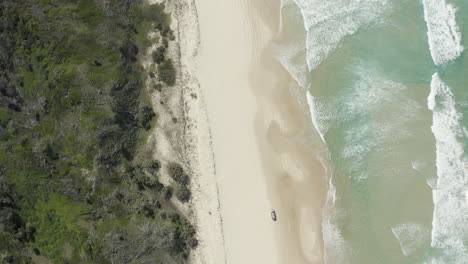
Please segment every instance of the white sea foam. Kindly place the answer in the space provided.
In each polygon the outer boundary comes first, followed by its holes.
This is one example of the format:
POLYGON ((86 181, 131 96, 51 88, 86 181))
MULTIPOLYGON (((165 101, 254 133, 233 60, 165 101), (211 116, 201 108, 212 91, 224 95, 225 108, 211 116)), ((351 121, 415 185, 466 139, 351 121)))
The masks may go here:
POLYGON ((322 220, 322 230, 325 250, 324 251, 324 263, 339 263, 344 264, 348 263, 347 256, 351 253, 351 248, 346 240, 345 240, 337 223, 343 219, 347 215, 341 210, 340 210, 335 207, 335 203, 337 199, 336 192, 336 188, 333 184, 330 177, 329 185, 329 189, 327 193, 327 198, 324 209, 324 214, 322 220))
POLYGON ((455 18, 456 9, 453 5, 447 4, 445 0, 423 0, 424 12, 424 17, 427 25, 428 31, 427 33, 430 51, 433 60, 436 65, 444 64, 457 58, 463 52, 464 48, 461 44, 461 34, 455 18))
POLYGON ((277 40, 278 40, 274 46, 276 57, 301 87, 306 87, 308 68, 307 70, 306 55, 306 33, 301 24, 302 22, 296 18, 301 17, 301 13, 298 7, 293 0, 281 0, 281 13, 280 18, 279 33, 277 36, 277 40))
POLYGON ((413 254, 416 251, 423 248, 425 246, 425 242, 430 239, 430 231, 422 225, 415 223, 404 223, 392 228, 392 232, 399 242, 404 255, 409 256, 413 254))
POLYGON ((369 175, 365 168, 368 155, 371 151, 378 151, 382 157, 393 159, 405 159, 400 155, 392 156, 390 148, 395 146, 394 142, 398 142, 410 134, 406 128, 422 108, 418 103, 407 95, 407 87, 400 83, 387 79, 379 72, 365 64, 356 64, 352 70, 356 76, 353 83, 341 90, 339 94, 329 97, 325 96, 317 97, 307 92, 307 100, 311 114, 313 124, 325 142, 325 135, 330 131, 341 131, 344 140, 341 152, 341 158, 346 160, 348 177, 358 181, 366 180, 369 175))
POLYGON ((465 197, 465 194, 468 187, 466 167, 468 163, 460 140, 466 136, 460 122, 462 119, 462 114, 457 112, 455 99, 449 87, 442 81, 437 73, 432 76, 431 91, 428 98, 428 107, 433 113, 433 122, 432 129, 436 142, 436 152, 437 180, 433 190, 434 211, 433 214, 431 246, 442 250, 445 256, 437 263, 442 263, 449 260, 455 263, 463 263, 459 261, 468 259, 468 250, 463 243, 468 232, 468 208, 465 197))
POLYGON ((355 33, 360 29, 377 23, 384 13, 388 11, 390 6, 388 0, 330 0, 326 1, 320 0, 294 0, 301 10, 304 22, 304 28, 308 31, 307 38, 307 60, 309 70, 313 70, 337 48, 340 46, 342 39, 355 33))
POLYGON ((347 257, 351 249, 348 244, 344 239, 342 235, 339 227, 333 223, 330 219, 327 219, 322 222, 323 237, 325 246, 325 255, 324 257, 325 263, 341 263, 343 264, 348 263, 347 257))
MULTIPOLYGON (((390 148, 394 147, 394 143, 409 135, 408 129, 401 129, 408 126, 408 122, 410 122, 421 108, 416 101, 407 96, 407 87, 400 83, 387 79, 379 72, 366 65, 355 66, 353 70, 356 74, 354 84, 349 88, 345 90, 338 96, 333 104, 339 109, 334 121, 341 123, 345 126, 344 133, 345 144, 342 153, 342 157, 352 162, 349 163, 349 171, 356 180, 365 180, 368 176, 368 171, 362 166, 367 166, 366 163, 368 152, 375 151, 379 152, 381 156, 386 155, 391 155, 390 148)), ((387 158, 395 159, 402 158, 397 156, 387 158)))
POLYGON ((325 143, 324 133, 326 132, 326 127, 324 127, 323 122, 319 122, 318 117, 318 113, 316 109, 316 106, 315 99, 308 90, 306 94, 307 100, 307 101, 310 111, 312 122, 315 128, 319 134, 323 142, 325 143))

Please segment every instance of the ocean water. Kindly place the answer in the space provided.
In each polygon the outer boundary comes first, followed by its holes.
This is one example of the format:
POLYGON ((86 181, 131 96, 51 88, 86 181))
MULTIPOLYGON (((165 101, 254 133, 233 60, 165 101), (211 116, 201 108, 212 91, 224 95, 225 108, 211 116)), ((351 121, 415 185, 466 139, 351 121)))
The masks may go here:
POLYGON ((322 223, 326 263, 355 263, 359 264, 396 263, 468 263, 468 115, 468 57, 465 50, 468 45, 468 0, 282 0, 281 27, 278 36, 278 59, 301 86, 307 89, 307 99, 312 115, 312 122, 322 140, 325 151, 321 154, 327 168, 330 185, 322 223))

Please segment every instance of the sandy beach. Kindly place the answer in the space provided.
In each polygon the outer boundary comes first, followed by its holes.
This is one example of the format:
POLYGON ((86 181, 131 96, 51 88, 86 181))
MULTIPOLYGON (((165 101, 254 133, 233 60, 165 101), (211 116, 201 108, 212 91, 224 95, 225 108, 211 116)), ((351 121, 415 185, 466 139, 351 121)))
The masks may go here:
MULTIPOLYGON (((303 11, 291 4, 281 8, 279 0, 176 0, 166 2, 166 9, 172 14, 171 26, 176 34, 176 40, 168 51, 177 69, 177 84, 170 89, 153 95, 153 104, 160 114, 156 131, 149 141, 149 145, 154 145, 155 157, 166 157, 163 163, 179 159, 191 176, 192 202, 184 204, 174 200, 174 205, 195 225, 199 244, 191 253, 189 263, 202 264, 234 264, 283 263, 304 264, 341 263, 350 249, 343 239, 342 231, 353 233, 352 225, 337 226, 329 217, 336 198, 342 202, 353 203, 353 199, 341 199, 326 175, 327 159, 334 160, 323 137, 313 127, 318 123, 316 114, 312 123, 306 88, 301 88, 283 66, 280 61, 293 73, 302 86, 328 86, 322 80, 333 80, 336 73, 330 70, 331 77, 322 72, 308 72, 306 61, 308 47, 304 46, 306 34, 299 19, 303 11), (271 220, 270 209, 276 210, 277 221, 271 220), (174 124, 172 117, 182 121, 174 124)), ((374 258, 375 249, 371 247, 369 252, 352 252, 364 260, 374 258)), ((350 219, 361 214, 351 211, 334 211, 341 215, 350 214, 350 219)), ((387 232, 389 244, 398 247, 392 233, 387 232)), ((358 93, 344 102, 360 99, 363 93, 358 93)), ((364 249, 368 249, 357 239, 354 246, 364 249)), ((371 233, 375 230, 365 225, 362 231, 371 233)), ((165 184, 171 179, 162 175, 161 182, 165 184)), ((154 51, 157 46, 157 36, 153 35, 156 44, 148 51, 154 51)), ((385 217, 380 211, 373 220, 385 217)), ((341 144, 329 134, 330 142, 341 144)), ((149 55, 145 68, 151 69, 149 55)), ((378 186, 385 192, 389 185, 378 186)), ((342 96, 342 92, 330 96, 342 96)), ((390 224, 381 224, 386 229, 390 224)), ((325 121, 333 124, 334 119, 325 121)), ((158 3, 164 0, 150 0, 158 3)), ((347 161, 354 157, 346 156, 347 161)))
POLYGON ((321 263, 323 258, 323 244, 321 228, 321 213, 325 194, 324 170, 311 148, 304 144, 311 133, 312 127, 305 100, 305 91, 300 91, 273 55, 270 48, 278 27, 279 19, 279 2, 236 0, 225 1, 206 0, 196 1, 200 28, 200 45, 198 57, 198 77, 205 100, 211 129, 223 226, 226 263, 321 263), (271 207, 277 211, 278 221, 274 222, 269 215, 271 207), (296 88, 294 95, 289 93, 296 88))

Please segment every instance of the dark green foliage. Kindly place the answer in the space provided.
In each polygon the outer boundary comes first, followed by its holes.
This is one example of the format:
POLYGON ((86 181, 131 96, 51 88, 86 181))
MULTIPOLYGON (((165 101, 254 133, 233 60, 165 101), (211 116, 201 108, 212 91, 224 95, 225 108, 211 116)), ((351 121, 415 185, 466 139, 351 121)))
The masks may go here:
POLYGON ((171 59, 167 59, 169 60, 166 60, 158 66, 159 76, 160 79, 169 86, 174 86, 176 81, 176 72, 171 59))
POLYGON ((19 228, 23 225, 22 219, 20 217, 14 209, 10 207, 5 207, 7 208, 2 208, 0 218, 0 225, 2 229, 8 232, 15 233, 17 232, 19 228))
POLYGON ((45 155, 49 158, 55 160, 57 160, 59 157, 57 153, 53 150, 51 145, 49 144, 47 144, 47 146, 44 151, 45 155))
POLYGON ((149 130, 151 127, 150 121, 151 123, 151 121, 156 115, 153 110, 151 106, 146 105, 140 108, 140 109, 138 118, 141 126, 142 127, 146 130, 149 130))
POLYGON ((144 190, 142 189, 146 188, 159 192, 163 189, 164 185, 161 184, 156 178, 147 176, 139 167, 137 167, 131 172, 132 176, 131 177, 133 180, 137 185, 139 190, 144 190))
POLYGON ((169 164, 168 168, 168 172, 171 177, 178 183, 184 185, 188 185, 190 181, 190 180, 189 176, 185 173, 181 165, 177 163, 173 162, 169 164))
POLYGON ((154 218, 154 212, 153 208, 149 205, 144 205, 142 209, 142 214, 145 216, 149 218, 154 218))
POLYGON ((188 202, 191 198, 191 193, 190 189, 186 186, 181 184, 177 190, 177 198, 182 202, 188 202))
MULTIPOLYGON (((144 6, 143 1, 111 0, 107 6, 96 0, 52 0, 30 1, 2 0, 0 4, 0 263, 28 263, 32 254, 40 255, 54 263, 108 263, 117 255, 116 263, 135 263, 136 252, 143 252, 139 257, 149 263, 157 256, 172 263, 181 261, 175 255, 188 254, 185 247, 175 247, 176 229, 183 229, 186 222, 176 224, 160 218, 151 206, 146 206, 143 200, 153 202, 166 196, 171 187, 165 187, 145 169, 141 169, 137 156, 139 142, 144 140, 144 130, 148 130, 155 115, 152 109, 142 101, 145 97, 142 85, 146 75, 138 61, 139 54, 145 50, 147 32, 153 25, 160 30, 161 35, 170 37, 170 19, 161 5, 144 6), (70 257, 64 254, 64 246, 71 248, 70 257), (142 248, 129 245, 143 245, 142 241, 149 242, 142 248), (150 229, 140 220, 150 221, 150 229), (118 255, 114 246, 121 247, 118 255)), ((160 65, 165 65, 158 78, 168 84, 175 83, 175 71, 171 62, 165 59, 160 65), (160 78, 163 71, 165 79, 160 78)), ((155 175, 159 171, 160 163, 150 166, 155 175)), ((163 202, 165 210, 174 211, 169 202, 163 202)))
POLYGON ((169 40, 174 41, 175 40, 175 36, 173 30, 170 30, 169 35, 169 40))
POLYGON ((154 89, 158 91, 159 92, 163 91, 162 90, 163 85, 160 83, 158 83, 154 85, 154 89))
POLYGON ((175 223, 177 227, 176 230, 174 240, 175 238, 175 244, 174 249, 178 252, 182 252, 182 257, 187 259, 190 249, 194 248, 198 245, 198 241, 196 238, 196 233, 194 227, 184 219, 179 216, 180 215, 175 214, 171 214, 167 216, 171 222, 175 223))
POLYGON ((163 36, 167 35, 170 30, 170 17, 164 12, 164 8, 162 5, 158 4, 154 4, 145 9, 144 14, 145 12, 145 19, 149 21, 153 21, 154 23, 155 28, 159 30, 163 36))
POLYGON ((173 162, 169 164, 168 168, 168 172, 171 178, 179 185, 177 189, 176 195, 179 200, 183 202, 187 202, 190 200, 191 196, 191 192, 188 186, 190 183, 190 179, 188 175, 187 175, 180 164, 173 162))
POLYGON ((161 162, 158 160, 151 160, 148 164, 147 162, 146 168, 145 166, 147 172, 152 175, 157 176, 157 175, 160 170, 161 166, 161 162))
POLYGON ((173 191, 172 187, 168 186, 164 188, 163 191, 163 195, 166 200, 170 200, 171 199, 173 195, 173 191))
POLYGON ((0 141, 2 140, 6 140, 8 137, 8 133, 6 129, 2 126, 0 124, 0 141))
POLYGON ((163 46, 163 47, 167 49, 169 45, 169 43, 167 39, 168 38, 163 38, 162 42, 163 46))
POLYGON ((161 46, 157 48, 156 51, 153 52, 152 56, 155 63, 158 64, 162 63, 165 59, 165 55, 166 49, 164 46, 161 46))
POLYGON ((158 160, 155 160, 151 161, 150 167, 153 171, 153 173, 158 172, 160 170, 161 166, 161 162, 158 160))
MULTIPOLYGON (((1 181, 1 174, 0 177, 0 246, 0 254, 6 251, 2 251, 2 247, 10 248, 10 252, 14 252, 19 249, 21 244, 27 242, 34 240, 35 229, 32 227, 26 224, 18 213, 13 191, 9 185, 1 181), (3 241, 4 238, 8 241, 3 241)), ((11 255, 12 259, 21 258, 21 256, 17 256, 11 255)))
POLYGON ((152 187, 154 191, 159 193, 160 192, 163 190, 164 186, 163 184, 156 180, 152 187))

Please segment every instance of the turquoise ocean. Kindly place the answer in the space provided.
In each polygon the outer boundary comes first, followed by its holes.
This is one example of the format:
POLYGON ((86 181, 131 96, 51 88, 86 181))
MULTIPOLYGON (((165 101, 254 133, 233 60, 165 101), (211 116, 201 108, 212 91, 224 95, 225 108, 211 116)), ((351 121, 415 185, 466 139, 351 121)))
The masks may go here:
POLYGON ((307 99, 321 148, 320 154, 328 173, 329 186, 322 224, 326 263, 385 264, 412 263, 468 263, 468 104, 468 57, 465 50, 468 46, 468 0, 282 0, 281 25, 278 40, 278 59, 302 88, 307 90, 307 99))

